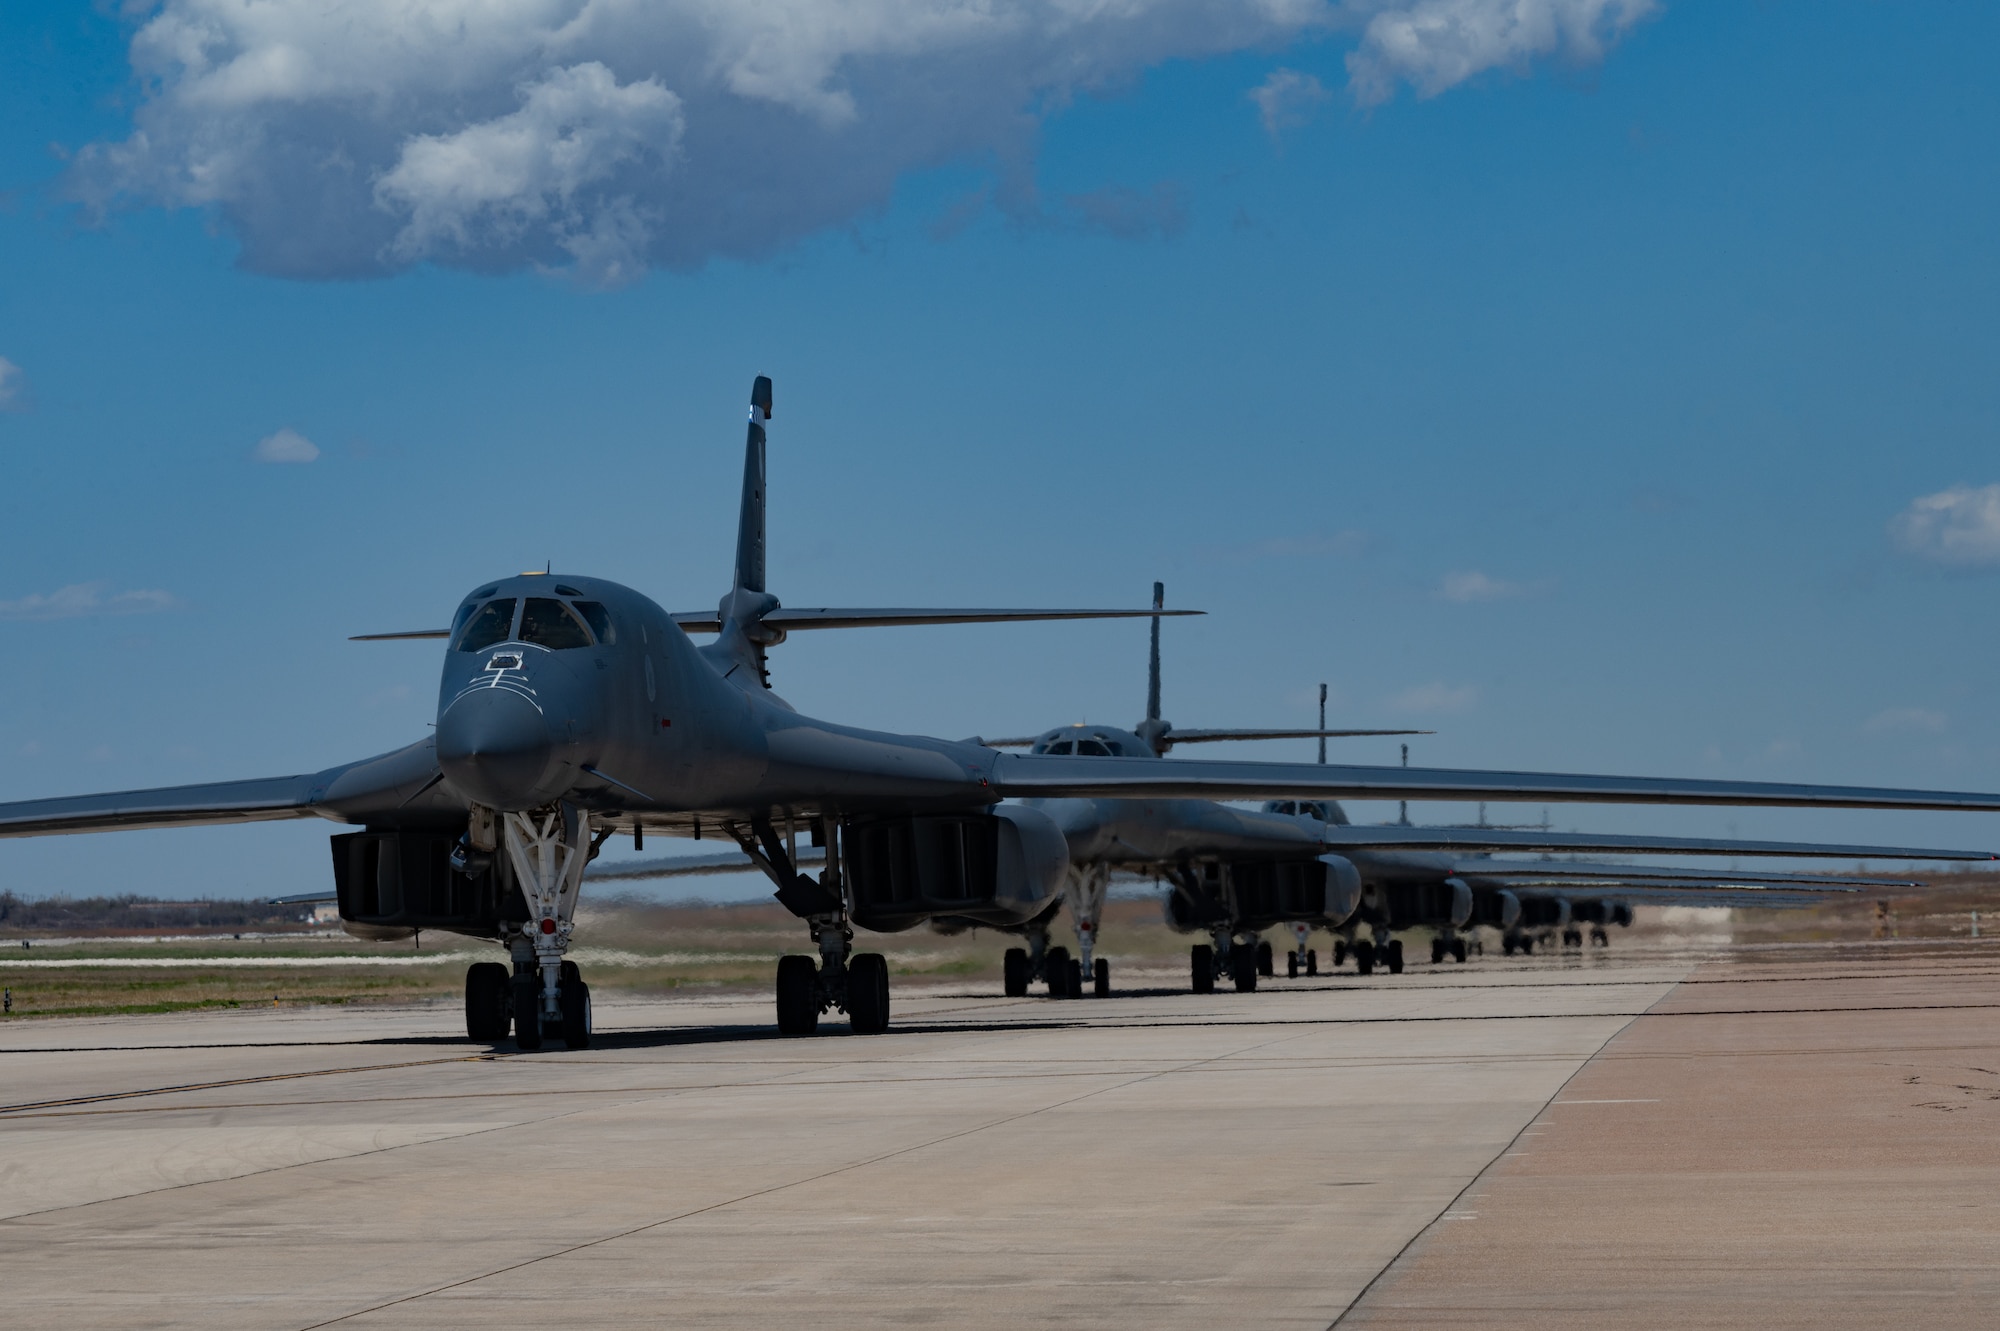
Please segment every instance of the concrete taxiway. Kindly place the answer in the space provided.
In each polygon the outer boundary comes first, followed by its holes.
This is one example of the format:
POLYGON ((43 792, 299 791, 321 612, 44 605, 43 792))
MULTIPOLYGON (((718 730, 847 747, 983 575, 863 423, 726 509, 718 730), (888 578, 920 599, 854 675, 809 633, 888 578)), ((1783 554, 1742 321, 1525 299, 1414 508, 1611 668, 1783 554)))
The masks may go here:
MULTIPOLYGON (((1531 1126, 1583 1112, 1551 1100, 1648 1100, 1662 1078, 1602 1073, 1592 1060, 1648 1009, 1681 1001, 1691 963, 1592 960, 1524 967, 1495 962, 1367 980, 1269 981, 1257 995, 1156 993, 1068 1003, 901 990, 890 1035, 782 1040, 771 1034, 767 1003, 719 999, 604 1004, 597 1049, 512 1056, 465 1044, 451 1009, 276 1009, 188 1017, 24 1022, 0 1028, 0 1223, 7 1327, 876 1326, 884 1323, 1122 1327, 1312 1326, 1395 1313, 1393 1291, 1474 1290, 1450 1248, 1468 1190, 1496 1189, 1531 1126), (1616 1094, 1576 1089, 1603 1074, 1616 1094)), ((1631 1267, 1593 1272, 1607 1300, 1631 1267)), ((1563 1203, 1544 1194, 1518 1204, 1531 1217, 1563 1203)))

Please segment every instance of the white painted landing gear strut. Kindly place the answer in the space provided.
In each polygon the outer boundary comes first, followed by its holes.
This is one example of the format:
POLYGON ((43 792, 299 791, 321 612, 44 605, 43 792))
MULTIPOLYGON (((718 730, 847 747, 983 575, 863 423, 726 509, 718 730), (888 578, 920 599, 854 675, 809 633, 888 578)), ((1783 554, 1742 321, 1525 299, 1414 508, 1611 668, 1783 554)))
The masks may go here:
POLYGON ((1073 866, 1069 872, 1067 902, 1078 941, 1080 969, 1084 985, 1097 985, 1100 993, 1108 991, 1108 970, 1100 985, 1094 951, 1110 880, 1110 870, 1107 865, 1093 864, 1080 869, 1073 866))
MULTIPOLYGON (((574 913, 585 868, 611 827, 602 828, 593 842, 588 812, 566 805, 551 809, 502 814, 504 843, 530 915, 516 944, 526 943, 541 977, 540 1015, 545 1025, 562 1022, 561 989, 563 958, 571 943, 574 913)), ((517 1023, 526 1014, 516 1013, 517 1023)))

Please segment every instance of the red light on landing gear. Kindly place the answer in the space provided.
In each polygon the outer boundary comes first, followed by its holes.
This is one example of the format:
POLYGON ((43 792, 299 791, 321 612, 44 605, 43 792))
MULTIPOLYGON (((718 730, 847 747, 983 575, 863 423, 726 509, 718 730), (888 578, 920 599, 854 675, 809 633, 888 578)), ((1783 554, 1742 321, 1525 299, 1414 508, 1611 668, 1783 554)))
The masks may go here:
POLYGON ((557 928, 556 922, 551 918, 544 918, 540 923, 540 931, 544 934, 553 934, 557 928))

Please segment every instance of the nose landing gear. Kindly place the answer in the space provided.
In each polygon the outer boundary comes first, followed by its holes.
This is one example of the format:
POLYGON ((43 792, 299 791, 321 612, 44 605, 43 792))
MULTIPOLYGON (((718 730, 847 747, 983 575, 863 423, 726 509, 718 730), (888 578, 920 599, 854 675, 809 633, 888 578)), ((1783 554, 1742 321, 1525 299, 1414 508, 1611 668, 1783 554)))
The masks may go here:
POLYGON ((571 940, 574 912, 585 866, 612 830, 609 825, 592 834, 589 813, 566 805, 532 812, 502 814, 501 831, 514 875, 528 907, 529 920, 506 939, 514 962, 512 978, 498 963, 480 963, 469 970, 467 980, 468 1035, 488 1041, 504 1038, 510 1021, 518 1049, 540 1049, 546 1033, 554 1032, 572 1049, 588 1048, 592 1034, 590 993, 575 964, 564 957, 571 940))

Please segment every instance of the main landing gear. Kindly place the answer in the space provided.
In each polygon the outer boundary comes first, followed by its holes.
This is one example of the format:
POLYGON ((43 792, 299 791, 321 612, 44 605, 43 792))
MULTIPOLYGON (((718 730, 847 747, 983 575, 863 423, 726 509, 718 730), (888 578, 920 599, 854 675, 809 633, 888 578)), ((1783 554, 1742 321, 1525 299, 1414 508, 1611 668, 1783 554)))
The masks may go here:
POLYGON ((1227 975, 1237 992, 1255 992, 1259 976, 1272 974, 1272 954, 1268 944, 1253 934, 1236 940, 1225 928, 1219 927, 1212 931, 1212 943, 1192 946, 1190 954, 1192 992, 1199 994, 1214 993, 1217 980, 1227 975))
MULTIPOLYGON (((1003 990, 1007 997, 1024 997, 1028 995, 1030 985, 1038 980, 1046 980, 1048 997, 1057 999, 1081 997, 1085 972, 1081 960, 1072 957, 1066 947, 1048 945, 1046 926, 1038 922, 1027 931, 1028 948, 1008 948, 1003 959, 1003 990)), ((1108 964, 1100 958, 1096 963, 1097 992, 1101 995, 1108 992, 1108 964)))
POLYGON ((1362 976, 1369 976, 1378 964, 1393 974, 1401 974, 1404 964, 1402 943, 1400 939, 1378 937, 1374 940, 1366 939, 1356 940, 1352 949, 1356 964, 1357 973, 1362 976))
POLYGON ((780 958, 775 981, 776 1020, 781 1036, 815 1035, 823 1012, 845 1011, 854 1034, 878 1034, 887 1030, 890 1020, 890 988, 886 958, 880 954, 853 952, 853 932, 843 885, 838 826, 831 818, 820 823, 826 847, 825 868, 818 881, 796 870, 796 824, 788 817, 786 837, 780 838, 769 818, 753 818, 748 829, 726 822, 724 829, 776 886, 779 903, 806 921, 819 958, 793 954, 780 958))
POLYGON ((1450 956, 1456 963, 1462 964, 1467 960, 1468 950, 1466 941, 1454 933, 1440 934, 1431 941, 1431 964, 1441 965, 1446 956, 1450 956))

